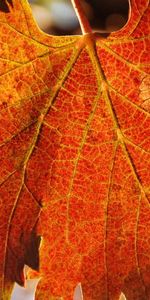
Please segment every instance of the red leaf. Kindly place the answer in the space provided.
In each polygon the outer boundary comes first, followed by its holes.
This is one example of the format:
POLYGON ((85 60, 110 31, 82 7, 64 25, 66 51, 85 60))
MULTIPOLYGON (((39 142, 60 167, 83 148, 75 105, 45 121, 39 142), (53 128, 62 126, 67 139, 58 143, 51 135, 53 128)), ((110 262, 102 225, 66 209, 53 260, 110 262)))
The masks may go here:
MULTIPOLYGON (((6 1, 7 9, 0 11, 0 108, 0 215, 0 282, 1 300, 9 299, 14 281, 23 284, 23 268, 26 263, 35 270, 39 270, 39 254, 40 256, 40 282, 37 289, 36 300, 57 299, 71 300, 75 286, 81 282, 85 300, 118 299, 122 290, 128 300, 143 300, 150 299, 150 248, 149 244, 150 224, 149 212, 150 178, 150 49, 150 0, 132 0, 129 21, 124 28, 105 39, 98 34, 88 33, 80 37, 59 37, 49 36, 40 31, 34 21, 26 0, 6 1), (38 253, 41 235, 42 242, 38 253)), ((79 16, 83 32, 91 31, 80 7, 79 16)))

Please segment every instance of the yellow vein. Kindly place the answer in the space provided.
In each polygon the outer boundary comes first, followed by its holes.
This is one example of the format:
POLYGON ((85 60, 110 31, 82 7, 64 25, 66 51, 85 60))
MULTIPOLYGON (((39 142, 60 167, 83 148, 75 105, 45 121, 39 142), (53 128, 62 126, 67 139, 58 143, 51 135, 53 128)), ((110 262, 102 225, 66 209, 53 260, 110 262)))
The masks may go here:
MULTIPOLYGON (((113 109, 113 107, 110 96, 109 97, 109 92, 107 89, 107 85, 104 92, 105 98, 105 100, 107 105, 110 112, 110 114, 115 125, 117 134, 118 136, 118 143, 122 146, 123 152, 124 152, 128 163, 132 172, 133 176, 138 184, 141 191, 141 194, 144 194, 145 198, 146 198, 149 205, 149 201, 141 183, 134 165, 133 166, 132 160, 126 146, 124 138, 120 128, 119 125, 117 118, 113 109)), ((101 68, 100 62, 99 62, 96 51, 95 52, 95 66, 99 71, 99 82, 101 85, 101 81, 105 81, 105 76, 101 68)), ((142 276, 141 279, 142 281, 142 276)), ((136 237, 135 238, 136 240, 136 237)))
POLYGON ((3 62, 4 61, 5 62, 9 62, 14 64, 15 66, 16 64, 20 66, 21 65, 23 64, 21 63, 20 62, 9 59, 2 57, 0 57, 0 61, 3 62))
POLYGON ((18 64, 19 65, 13 68, 14 69, 9 70, 6 72, 1 74, 0 77, 0 78, 6 76, 4 75, 10 74, 14 71, 19 70, 17 69, 22 69, 22 68, 27 66, 29 65, 38 59, 49 55, 52 54, 48 51, 41 54, 42 55, 37 55, 34 59, 23 62, 19 62, 18 64))
POLYGON ((84 146, 86 142, 87 135, 90 128, 90 125, 94 117, 96 110, 99 98, 99 93, 98 95, 95 99, 94 104, 92 108, 92 110, 86 123, 85 128, 84 128, 82 137, 80 145, 78 149, 78 151, 74 166, 74 168, 72 176, 69 187, 69 190, 67 194, 67 209, 66 226, 66 242, 69 242, 69 217, 70 199, 73 188, 74 180, 77 173, 78 164, 80 160, 82 151, 84 146))
MULTIPOLYGON (((30 194, 36 204, 37 204, 40 209, 41 209, 41 207, 40 203, 33 194, 31 190, 30 190, 25 182, 25 179, 24 182, 24 186, 29 194, 30 194)), ((35 145, 35 147, 36 147, 36 146, 35 145)))
MULTIPOLYGON (((51 57, 51 55, 58 53, 61 53, 59 52, 67 49, 73 49, 75 47, 75 43, 72 43, 70 47, 70 45, 67 45, 61 48, 62 49, 57 48, 55 51, 51 52, 50 53, 50 49, 49 49, 45 52, 36 56, 36 57, 30 60, 29 60, 22 62, 18 62, 18 66, 14 67, 13 69, 9 70, 6 72, 1 74, 0 77, 0 78, 8 74, 12 74, 10 73, 12 72, 27 66, 31 64, 37 60, 37 59, 49 56, 49 60, 51 57)), ((55 74, 54 76, 56 77, 55 74)), ((9 62, 9 59, 8 60, 9 62)))
POLYGON ((105 210, 105 226, 104 231, 105 229, 104 235, 105 233, 104 242, 104 256, 105 264, 106 280, 106 284, 107 288, 106 291, 108 296, 109 287, 108 286, 108 274, 107 257, 107 237, 108 231, 107 227, 108 217, 108 210, 110 198, 112 186, 113 173, 115 164, 115 161, 117 150, 119 143, 118 141, 117 141, 114 148, 114 151, 112 159, 112 163, 110 169, 110 174, 109 178, 108 187, 107 200, 105 210))
MULTIPOLYGON (((110 114, 114 123, 118 137, 118 141, 119 140, 121 144, 127 159, 129 165, 132 171, 133 175, 137 182, 141 190, 145 195, 146 199, 148 200, 144 190, 141 183, 134 165, 133 164, 129 153, 126 147, 125 140, 118 122, 118 120, 113 108, 113 106, 109 93, 108 86, 106 85, 105 87, 104 96, 107 106, 110 112, 110 114)), ((106 79, 100 64, 96 51, 95 52, 95 65, 99 70, 99 75, 100 79, 104 82, 106 82, 106 79)), ((101 84, 101 81, 100 82, 101 84)), ((149 204, 149 201, 148 202, 149 204)))
POLYGON ((13 171, 6 176, 0 183, 0 188, 11 176, 15 173, 16 173, 17 170, 15 170, 13 171))
POLYGON ((149 8, 149 0, 147 3, 147 6, 146 6, 144 11, 143 12, 140 16, 136 23, 135 24, 133 29, 131 29, 133 30, 129 32, 129 36, 131 36, 131 34, 133 34, 135 30, 136 30, 142 19, 144 15, 147 11, 149 8))
MULTIPOLYGON (((148 151, 144 149, 139 145, 138 145, 133 142, 123 134, 124 138, 124 139, 126 142, 127 143, 128 143, 135 147, 136 148, 138 148, 143 152, 147 154, 150 154, 150 151, 148 151)), ((143 141, 143 143, 144 143, 144 142, 143 141)))
POLYGON ((139 199, 137 211, 137 217, 136 221, 135 234, 135 256, 137 268, 138 273, 141 280, 141 282, 144 288, 144 292, 147 299, 148 299, 147 296, 148 296, 146 292, 146 287, 144 283, 144 281, 141 270, 139 262, 138 249, 137 251, 138 247, 138 244, 137 246, 138 240, 138 227, 139 223, 140 209, 141 207, 142 193, 139 197, 139 199))
POLYGON ((132 67, 132 69, 134 69, 145 75, 146 74, 147 76, 147 73, 141 69, 135 64, 127 60, 122 56, 114 51, 113 49, 109 48, 106 44, 102 43, 100 45, 101 48, 107 50, 107 52, 111 54, 114 57, 128 66, 132 67))
POLYGON ((36 132, 36 133, 33 139, 31 146, 28 151, 25 157, 22 170, 22 180, 18 194, 14 203, 14 204, 13 208, 9 217, 8 225, 6 235, 5 245, 4 254, 3 278, 2 279, 2 290, 4 290, 5 273, 6 267, 7 248, 10 230, 11 226, 11 222, 13 218, 18 202, 22 189, 24 183, 25 175, 27 164, 32 154, 36 144, 37 143, 40 132, 43 122, 44 117, 45 117, 48 112, 51 105, 55 98, 63 83, 67 77, 71 69, 79 54, 81 50, 81 48, 78 48, 74 55, 69 62, 67 67, 64 73, 64 75, 61 81, 61 84, 58 85, 58 87, 54 93, 52 98, 49 103, 49 105, 46 109, 44 113, 39 117, 39 121, 37 125, 36 132))
POLYGON ((110 84, 107 80, 106 78, 106 82, 108 86, 111 90, 115 91, 116 93, 117 94, 121 97, 122 101, 125 101, 123 102, 127 101, 129 103, 139 111, 144 113, 145 114, 149 117, 150 116, 150 112, 145 110, 137 104, 136 103, 131 101, 127 96, 123 95, 117 90, 112 86, 110 84))
MULTIPOLYGON (((74 37, 74 40, 65 44, 64 44, 60 46, 56 45, 57 46, 48 45, 50 44, 42 43, 41 41, 37 40, 32 36, 31 35, 29 36, 16 29, 16 28, 6 22, 2 21, 0 21, 0 24, 4 24, 5 26, 10 28, 12 31, 16 32, 22 37, 24 37, 24 39, 27 39, 31 41, 34 41, 37 46, 40 45, 45 46, 45 48, 56 49, 60 49, 67 46, 74 44, 79 38, 79 36, 74 37)), ((41 34, 41 38, 42 37, 45 35, 45 37, 46 37, 53 40, 53 38, 57 39, 57 36, 54 37, 54 36, 43 34, 45 33, 43 31, 41 34)), ((65 41, 66 40, 65 38, 67 37, 64 37, 65 41)), ((58 40, 60 39, 59 37, 58 40)), ((63 38, 62 36, 61 38, 63 38)))
POLYGON ((4 146, 9 143, 19 135, 27 129, 28 129, 38 121, 37 119, 33 121, 24 127, 19 131, 17 132, 9 138, 5 140, 1 145, 0 143, 0 148, 4 146))
MULTIPOLYGON (((73 188, 74 180, 77 173, 78 164, 80 160, 82 151, 84 146, 86 142, 87 135, 92 121, 94 117, 97 107, 100 95, 101 89, 100 87, 96 97, 95 98, 92 108, 84 128, 82 137, 80 145, 78 151, 74 166, 74 168, 72 176, 70 183, 69 188, 67 195, 67 207, 66 224, 66 242, 69 243, 69 215, 70 203, 70 199, 73 188)), ((89 50, 89 54, 92 60, 93 60, 93 52, 91 56, 91 54, 89 50)))
POLYGON ((9 237, 9 235, 11 227, 11 223, 15 213, 19 199, 20 195, 21 194, 24 183, 25 174, 26 170, 26 166, 29 160, 30 156, 31 156, 35 145, 38 139, 39 132, 41 127, 42 119, 43 118, 39 118, 40 121, 39 122, 37 125, 36 133, 33 139, 31 146, 28 151, 25 157, 24 163, 21 171, 20 174, 22 178, 20 187, 18 193, 14 202, 14 204, 9 217, 6 235, 5 245, 4 250, 4 263, 3 267, 2 282, 2 290, 4 290, 5 274, 6 270, 7 252, 7 248, 9 237))
POLYGON ((133 163, 128 150, 126 145, 125 140, 122 134, 120 134, 120 138, 122 146, 123 149, 126 156, 126 158, 130 167, 132 171, 132 173, 135 179, 138 184, 141 191, 145 196, 145 198, 146 198, 149 205, 150 206, 149 200, 143 187, 141 183, 141 181, 139 177, 136 169, 133 163))
POLYGON ((111 44, 111 45, 115 44, 114 45, 126 43, 133 43, 139 41, 145 41, 146 39, 150 39, 150 35, 146 35, 148 36, 144 36, 137 38, 130 38, 132 37, 127 38, 125 37, 121 38, 113 39, 113 35, 111 38, 111 36, 104 42, 107 44, 111 44))

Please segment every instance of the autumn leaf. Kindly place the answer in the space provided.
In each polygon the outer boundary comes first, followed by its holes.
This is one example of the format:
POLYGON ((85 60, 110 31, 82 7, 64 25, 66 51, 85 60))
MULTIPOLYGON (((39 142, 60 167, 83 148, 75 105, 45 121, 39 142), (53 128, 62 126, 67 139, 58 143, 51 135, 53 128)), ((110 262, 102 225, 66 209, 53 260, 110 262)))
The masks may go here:
POLYGON ((50 36, 40 31, 33 18, 27 0, 3 1, 0 6, 0 212, 0 299, 6 300, 10 299, 12 288, 15 281, 23 286, 24 282, 23 268, 25 264, 37 271, 41 279, 37 287, 36 300, 72 300, 74 290, 79 282, 82 286, 84 300, 119 299, 122 290, 128 300, 150 300, 150 208, 149 204, 150 192, 150 27, 150 0, 131 0, 131 4, 129 20, 125 27, 105 38, 98 33, 93 33, 78 1, 72 0, 82 28, 83 36, 50 36))

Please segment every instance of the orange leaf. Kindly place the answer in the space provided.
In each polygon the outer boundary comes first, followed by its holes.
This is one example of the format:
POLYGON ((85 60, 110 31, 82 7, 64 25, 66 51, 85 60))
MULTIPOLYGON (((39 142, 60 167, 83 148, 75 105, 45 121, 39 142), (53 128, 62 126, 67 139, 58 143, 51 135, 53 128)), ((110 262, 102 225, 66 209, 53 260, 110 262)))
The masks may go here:
POLYGON ((23 268, 25 264, 38 271, 41 279, 37 289, 36 300, 72 300, 74 288, 81 281, 84 300, 119 299, 122 290, 128 300, 150 300, 150 246, 149 242, 150 228, 149 200, 150 194, 150 27, 150 0, 131 0, 131 8, 129 21, 124 28, 104 39, 100 34, 92 33, 77 0, 72 1, 76 6, 84 36, 59 37, 47 35, 40 31, 33 18, 27 0, 3 1, 0 8, 0 175, 0 299, 6 300, 10 298, 14 281, 24 285, 23 268), (42 241, 38 252, 41 237, 42 241))

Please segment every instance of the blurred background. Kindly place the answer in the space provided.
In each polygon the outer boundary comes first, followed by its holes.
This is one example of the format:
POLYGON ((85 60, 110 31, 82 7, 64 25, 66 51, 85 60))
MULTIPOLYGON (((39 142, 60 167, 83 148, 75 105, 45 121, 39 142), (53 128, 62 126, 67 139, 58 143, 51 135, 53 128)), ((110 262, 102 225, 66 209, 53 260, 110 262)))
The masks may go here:
MULTIPOLYGON (((80 34, 80 28, 76 16, 72 7, 71 0, 29 0, 34 15, 41 29, 47 33, 57 35, 80 34)), ((82 5, 94 31, 107 32, 115 31, 119 29, 125 25, 127 21, 128 17, 129 5, 128 0, 81 0, 82 5)))

